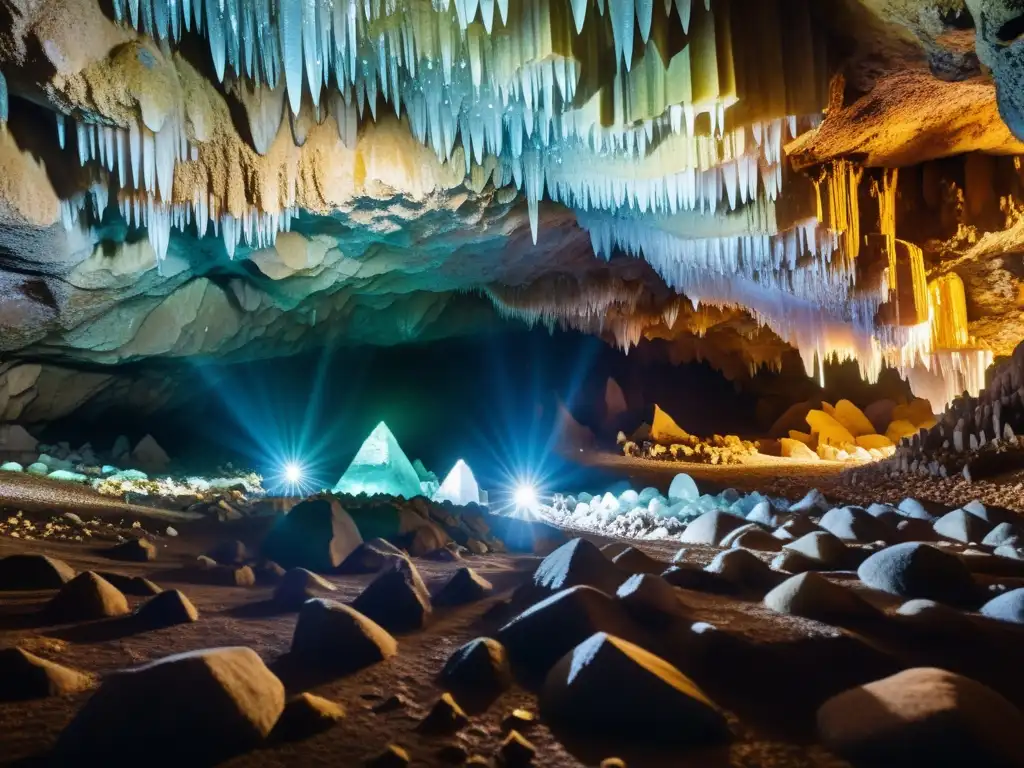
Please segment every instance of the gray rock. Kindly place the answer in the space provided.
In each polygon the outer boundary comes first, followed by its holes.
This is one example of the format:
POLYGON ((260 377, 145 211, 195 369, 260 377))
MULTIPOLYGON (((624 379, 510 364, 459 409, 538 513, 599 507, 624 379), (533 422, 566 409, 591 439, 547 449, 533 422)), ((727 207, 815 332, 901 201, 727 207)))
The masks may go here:
POLYGON ((936 547, 916 542, 910 542, 892 546, 873 554, 862 563, 858 570, 858 576, 867 586, 904 598, 919 598, 957 605, 974 605, 977 600, 977 592, 969 569, 959 558, 936 547))
POLYGON ((813 571, 790 577, 765 596, 764 604, 774 611, 830 623, 835 622, 841 623, 848 620, 876 620, 883 614, 850 589, 834 583, 813 571))
POLYGON ((850 506, 832 509, 823 516, 819 522, 819 527, 832 534, 840 540, 861 543, 865 543, 886 539, 893 533, 892 529, 862 508, 850 506))
POLYGON ((798 553, 803 555, 816 564, 816 570, 839 570, 849 567, 851 558, 849 549, 844 543, 831 533, 823 531, 818 531, 807 534, 799 539, 784 546, 785 550, 798 553))
POLYGON ((774 571, 764 562, 748 551, 743 549, 732 549, 718 554, 704 570, 717 574, 744 589, 756 592, 763 593, 777 586, 786 577, 774 571))
POLYGON ((998 547, 1006 545, 1015 546, 1020 546, 1020 542, 1024 539, 1024 531, 1019 527, 1009 523, 1000 523, 987 534, 983 539, 981 543, 987 546, 994 547, 998 547))
POLYGON ((980 610, 981 614, 991 619, 1018 624, 1024 624, 1024 588, 1018 588, 997 596, 983 605, 980 610))
POLYGON ((937 534, 945 538, 963 543, 980 543, 991 530, 993 526, 986 521, 962 509, 957 509, 946 514, 934 522, 933 529, 937 534))
POLYGON ((570 587, 584 585, 611 592, 624 580, 625 576, 614 564, 607 559, 595 545, 583 539, 578 538, 569 541, 544 558, 534 573, 533 584, 543 594, 551 594, 570 587))
POLYGON ((680 542, 690 544, 717 545, 733 530, 745 524, 745 519, 725 512, 717 511, 706 512, 691 522, 680 537, 680 542))

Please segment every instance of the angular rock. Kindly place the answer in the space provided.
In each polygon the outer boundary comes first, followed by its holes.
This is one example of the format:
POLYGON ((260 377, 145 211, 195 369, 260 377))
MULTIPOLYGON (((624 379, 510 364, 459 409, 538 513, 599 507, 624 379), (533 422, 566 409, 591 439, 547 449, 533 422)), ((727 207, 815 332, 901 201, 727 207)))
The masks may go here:
POLYGON ((510 768, 529 765, 533 760, 536 750, 532 743, 515 730, 511 730, 506 736, 499 747, 498 752, 503 766, 510 768))
POLYGON ((529 608, 500 629, 496 637, 506 648, 514 670, 532 677, 542 676, 565 654, 595 632, 607 632, 620 636, 631 636, 634 631, 631 621, 623 607, 606 594, 594 588, 581 585, 564 590, 529 608))
POLYGON ((908 518, 900 521, 897 525, 897 530, 898 538, 904 542, 913 541, 937 541, 940 537, 937 535, 929 522, 921 519, 913 518, 908 518))
POLYGON ((96 573, 126 595, 149 597, 158 594, 163 591, 159 586, 146 578, 135 576, 134 577, 106 571, 97 571, 96 573))
POLYGON ((777 612, 825 622, 871 619, 881 617, 881 613, 850 589, 834 583, 814 572, 807 572, 789 578, 766 595, 763 602, 767 607, 777 612))
POLYGON ((459 562, 464 561, 462 557, 453 545, 438 548, 423 555, 423 559, 439 562, 459 562))
POLYGON ((756 528, 742 532, 737 535, 731 534, 722 542, 722 546, 727 546, 734 549, 740 549, 770 552, 780 551, 783 545, 781 541, 762 529, 756 528))
POLYGON ((977 543, 982 541, 988 533, 992 530, 993 526, 984 520, 962 509, 958 509, 947 513, 933 523, 933 531, 944 538, 964 543, 977 543))
POLYGON ((729 728, 721 712, 696 685, 668 662, 621 638, 598 631, 564 655, 548 674, 540 695, 540 709, 544 720, 586 737, 599 737, 604 741, 651 744, 658 743, 686 746, 722 743, 730 738, 729 728))
POLYGON ((772 507, 771 503, 766 500, 762 500, 755 505, 746 518, 750 522, 769 527, 774 528, 782 524, 789 516, 777 514, 772 507))
POLYGON ((468 567, 463 567, 456 570, 434 597, 433 602, 440 606, 450 606, 461 605, 477 601, 486 598, 493 590, 493 585, 488 581, 480 576, 472 569, 468 567))
POLYGON ((114 559, 135 562, 150 562, 157 559, 157 547, 148 539, 132 539, 116 545, 106 551, 106 555, 114 559))
POLYGON ((640 622, 650 624, 665 624, 676 618, 685 617, 687 613, 679 599, 674 588, 661 577, 647 574, 636 574, 625 581, 616 592, 616 596, 621 604, 640 622))
POLYGON ((194 651, 171 656, 137 667, 107 675, 100 686, 58 738, 54 753, 62 759, 73 758, 79 764, 94 760, 116 765, 137 764, 140 752, 158 748, 160 759, 175 764, 205 764, 257 747, 271 731, 284 707, 284 686, 251 648, 233 647, 194 651))
POLYGON ((815 462, 819 460, 819 456, 805 443, 791 437, 784 437, 779 439, 780 449, 780 454, 782 457, 807 462, 815 462))
POLYGON ((993 552, 994 555, 1005 558, 1015 560, 1024 560, 1024 546, 1003 545, 996 548, 993 552))
POLYGON ((345 710, 341 705, 319 696, 305 692, 288 700, 271 734, 273 739, 281 741, 296 741, 305 739, 328 730, 342 721, 345 716, 345 710))
POLYGON ((805 535, 798 539, 785 545, 784 550, 793 552, 803 555, 816 564, 815 570, 841 570, 850 566, 851 555, 848 547, 834 535, 825 531, 816 531, 805 535))
POLYGON ((44 555, 32 554, 16 554, 0 558, 0 591, 58 589, 75 578, 75 570, 62 561, 44 555))
POLYGON ((1018 624, 1024 624, 1024 588, 1019 588, 1004 593, 985 603, 980 609, 981 614, 991 619, 1018 624))
POLYGON ((80 574, 63 586, 47 605, 45 609, 48 619, 59 622, 84 621, 127 615, 130 611, 126 596, 104 579, 89 570, 80 574))
POLYGON ((348 674, 394 656, 397 652, 397 642, 386 630, 353 608, 330 600, 315 598, 304 603, 300 610, 292 640, 291 653, 302 663, 336 674, 348 674))
POLYGON ((778 527, 773 533, 773 537, 785 541, 793 541, 811 533, 817 532, 821 530, 811 519, 805 516, 799 515, 788 520, 778 527))
POLYGON ((131 460, 140 467, 151 472, 164 472, 170 464, 170 458, 152 436, 147 434, 139 442, 132 451, 131 460))
POLYGON ((301 567, 314 571, 326 572, 337 568, 362 542, 359 530, 352 518, 337 499, 322 497, 305 500, 292 508, 288 514, 278 519, 267 535, 262 550, 264 556, 286 568, 301 567))
POLYGON ((717 545, 733 530, 745 524, 744 518, 717 510, 704 513, 689 524, 680 537, 682 543, 709 545, 713 546, 717 545))
POLYGON ((661 576, 670 586, 691 590, 710 593, 731 595, 737 593, 739 587, 719 574, 707 571, 695 564, 684 563, 683 565, 668 568, 661 576))
POLYGON ((977 601, 977 591, 969 569, 959 558, 936 547, 916 542, 909 542, 888 547, 868 557, 858 568, 858 577, 868 586, 904 598, 922 598, 955 605, 974 605, 977 601))
POLYGON ((770 566, 773 570, 795 574, 811 571, 816 571, 820 569, 820 564, 816 561, 799 552, 783 549, 772 561, 770 566))
POLYGON ((140 624, 149 628, 161 628, 198 621, 199 612, 188 598, 178 590, 168 590, 159 593, 148 600, 139 607, 136 613, 136 617, 140 624))
POLYGON ((667 565, 653 558, 637 548, 628 547, 612 559, 613 564, 626 573, 636 574, 640 573, 651 574, 659 574, 664 571, 667 565))
POLYGON ((615 557, 622 552, 630 548, 630 545, 624 542, 614 541, 606 544, 600 547, 600 551, 610 560, 614 560, 615 557))
POLYGON ((404 768, 410 764, 410 757, 407 751, 398 745, 393 744, 389 744, 382 753, 373 758, 366 763, 366 768, 404 768))
POLYGON ((0 701, 17 701, 73 694, 88 689, 94 680, 89 675, 41 658, 20 648, 9 647, 0 649, 0 701))
POLYGON ((489 638, 477 638, 459 648, 450 656, 440 674, 440 681, 449 689, 458 693, 463 692, 475 695, 496 695, 508 689, 512 683, 512 671, 505 648, 496 640, 489 638))
POLYGON ((542 592, 550 594, 571 587, 584 585, 611 592, 624 580, 625 576, 616 566, 607 559, 595 545, 581 538, 577 538, 569 541, 544 558, 533 575, 533 585, 542 592))
POLYGON ((217 544, 207 555, 220 565, 241 565, 245 563, 250 559, 250 555, 246 546, 243 542, 236 540, 225 540, 217 544))
POLYGON ((359 574, 376 573, 393 564, 395 558, 402 558, 406 556, 404 552, 383 539, 375 538, 360 544, 348 555, 338 569, 338 573, 353 574, 359 574))
POLYGON ((414 564, 404 557, 389 570, 385 570, 374 579, 352 603, 354 608, 389 631, 396 632, 406 632, 423 628, 429 620, 432 610, 430 596, 414 564))
POLYGON ((1000 523, 987 534, 983 539, 981 543, 987 546, 994 547, 1007 546, 1021 546, 1021 542, 1024 541, 1024 531, 1018 526, 1008 523, 1000 523))
POLYGON ((788 507, 788 513, 795 514, 814 515, 825 512, 832 507, 823 494, 818 489, 813 488, 801 499, 788 507))
POLYGON ((897 614, 905 624, 930 635, 956 638, 965 637, 977 633, 979 627, 966 615, 960 611, 938 602, 921 599, 915 599, 906 602, 898 609, 897 614))
POLYGON ((888 539, 894 531, 864 509, 857 507, 847 506, 845 507, 832 509, 823 516, 819 522, 819 527, 830 533, 839 539, 845 541, 864 543, 888 539))
POLYGON ((468 724, 468 718, 466 714, 454 699, 450 693, 446 692, 442 695, 419 725, 418 730, 431 734, 453 734, 468 724))
POLYGON ((836 402, 833 417, 856 438, 865 435, 869 435, 875 432, 875 427, 867 416, 855 405, 847 399, 843 399, 836 402))
POLYGON ((704 570, 718 574, 729 581, 746 590, 763 593, 775 587, 786 578, 782 575, 772 570, 767 564, 745 549, 731 549, 718 554, 704 570))
POLYGON ((287 571, 274 561, 262 561, 253 567, 255 577, 258 584, 267 585, 273 585, 279 583, 287 571))
POLYGON ((933 522, 936 516, 929 509, 935 509, 935 505, 929 503, 927 507, 925 503, 913 498, 908 497, 901 501, 898 508, 905 516, 916 519, 920 519, 933 522))
POLYGON ((818 733, 825 746, 858 768, 906 765, 937 766, 1005 766, 1024 765, 1024 714, 999 694, 976 681, 940 669, 916 668, 844 692, 826 701, 817 712, 818 733))
POLYGON ((336 591, 336 587, 328 581, 306 569, 300 568, 294 568, 287 571, 276 586, 273 597, 274 601, 283 608, 291 610, 297 610, 309 599, 315 598, 323 593, 328 593, 336 591))

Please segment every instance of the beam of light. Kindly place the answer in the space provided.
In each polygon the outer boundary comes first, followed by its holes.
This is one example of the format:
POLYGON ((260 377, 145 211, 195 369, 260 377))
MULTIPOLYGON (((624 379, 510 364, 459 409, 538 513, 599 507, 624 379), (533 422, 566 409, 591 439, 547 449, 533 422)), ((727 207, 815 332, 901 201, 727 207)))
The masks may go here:
POLYGON ((518 486, 514 493, 514 502, 517 508, 532 510, 537 506, 538 502, 537 490, 531 484, 523 483, 518 486))

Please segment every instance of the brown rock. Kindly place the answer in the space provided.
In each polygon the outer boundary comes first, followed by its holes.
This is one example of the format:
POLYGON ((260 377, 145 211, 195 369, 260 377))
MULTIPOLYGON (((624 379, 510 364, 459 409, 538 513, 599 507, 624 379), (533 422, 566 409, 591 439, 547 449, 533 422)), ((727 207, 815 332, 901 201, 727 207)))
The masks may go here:
POLYGON ((0 591, 27 590, 58 589, 75 578, 75 571, 63 561, 43 555, 31 554, 16 554, 0 558, 0 591))
POLYGON ((139 562, 150 562, 157 559, 157 548, 149 539, 139 539, 132 539, 116 545, 107 550, 107 555, 112 558, 126 561, 139 562))
POLYGON ((451 694, 446 692, 438 700, 424 719, 419 724, 418 729, 426 733, 435 734, 449 734, 454 733, 468 724, 468 718, 465 713, 455 701, 451 694))
POLYGON ((528 765, 532 763, 536 750, 532 743, 518 732, 512 729, 500 745, 499 752, 503 765, 510 767, 528 765))
POLYGON ((292 641, 291 652, 297 660, 304 664, 338 674, 347 674, 391 657, 397 653, 397 642, 386 630, 356 610, 340 603, 319 598, 307 601, 300 609, 292 641))
POLYGON ((130 611, 127 600, 123 594, 103 578, 92 572, 87 571, 80 574, 63 586, 46 607, 46 612, 49 618, 57 622, 83 621, 127 615, 130 611))
POLYGON ((410 757, 407 751, 398 745, 393 744, 389 744, 381 754, 370 760, 366 763, 367 768, 404 768, 410 764, 410 757))
POLYGON ((429 594, 415 566, 410 560, 404 558, 395 562, 391 569, 383 572, 373 580, 352 603, 355 609, 390 631, 403 632, 423 628, 429 620, 432 610, 429 594))
POLYGON ((106 571, 96 571, 97 575, 101 576, 126 595, 147 597, 159 594, 162 590, 159 586, 146 578, 135 576, 133 577, 106 571))
POLYGON ((474 570, 468 567, 463 567, 454 572, 434 598, 434 603, 440 606, 450 606, 466 604, 480 600, 486 597, 494 590, 491 583, 477 574, 474 570))
POLYGON ((336 587, 328 581, 306 569, 294 568, 284 574, 274 591, 274 599, 281 607, 296 610, 307 600, 326 592, 328 593, 336 591, 336 587))
POLYGON ((252 649, 236 647, 193 651, 164 658, 141 666, 107 675, 100 686, 58 738, 54 754, 61 760, 73 759, 76 764, 137 764, 138 751, 159 748, 160 759, 178 764, 206 764, 255 747, 270 733, 284 706, 284 687, 252 649))
POLYGON ((489 638, 478 638, 466 644, 454 652, 449 658, 441 672, 440 679, 445 686, 454 691, 483 695, 495 695, 509 688, 512 683, 512 673, 505 648, 496 640, 489 638))
POLYGON ((338 704, 322 697, 306 692, 288 700, 281 715, 272 732, 272 737, 281 741, 295 741, 307 738, 327 730, 341 722, 345 716, 345 709, 338 704))
POLYGON ((90 676, 73 669, 45 660, 17 647, 0 649, 0 701, 15 701, 73 694, 89 688, 94 682, 90 676))
POLYGON ((158 628, 194 622, 199 619, 199 612, 187 597, 178 590, 168 590, 155 595, 140 606, 136 614, 139 622, 148 627, 158 628))

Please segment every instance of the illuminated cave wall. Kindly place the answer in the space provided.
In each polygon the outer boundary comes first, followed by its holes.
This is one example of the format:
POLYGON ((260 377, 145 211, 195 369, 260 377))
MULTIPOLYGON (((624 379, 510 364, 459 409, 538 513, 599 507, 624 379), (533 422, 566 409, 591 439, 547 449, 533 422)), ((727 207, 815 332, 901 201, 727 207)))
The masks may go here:
MULTIPOLYGON (((452 290, 481 290, 504 317, 602 334, 627 351, 646 337, 676 340, 680 359, 710 354, 712 331, 727 322, 744 344, 740 366, 780 369, 783 346, 766 338, 766 328, 797 350, 809 375, 821 377, 825 360, 856 360, 865 379, 875 380, 883 366, 894 367, 938 407, 964 389, 977 390, 992 353, 968 334, 965 293, 953 271, 931 271, 914 239, 897 238, 900 180, 896 173, 863 168, 821 148, 849 112, 842 93, 843 46, 833 46, 837 8, 805 0, 626 1, 618 0, 391 1, 112 0, 113 25, 90 0, 62 4, 13 3, 11 32, 0 34, 12 94, 49 107, 69 179, 55 186, 60 218, 70 237, 98 243, 114 218, 145 235, 159 267, 167 270, 173 237, 220 239, 227 257, 249 260, 274 279, 305 279, 313 249, 339 267, 317 279, 347 280, 346 254, 319 243, 307 225, 297 258, 278 241, 300 214, 345 218, 346 226, 397 227, 421 214, 403 207, 408 200, 433 212, 439 198, 481 200, 471 232, 514 242, 514 227, 498 229, 516 200, 525 198, 531 240, 545 248, 544 222, 561 220, 551 203, 569 207, 597 257, 625 254, 645 259, 671 292, 614 272, 586 279, 557 270, 558 245, 550 247, 547 272, 517 281, 505 270, 495 278, 449 284, 452 290), (377 201, 387 201, 385 222, 370 212, 377 201), (72 12, 79 28, 65 28, 72 12)), ((965 217, 989 217, 998 204, 980 193, 968 195, 965 217)), ((44 199, 35 210, 42 226, 49 216, 44 199)), ((962 188, 984 189, 969 172, 962 188)), ((440 205, 457 219, 461 202, 440 205)), ((1013 144, 1000 137, 990 147, 1004 151, 1013 144)), ((963 142, 943 148, 940 155, 964 150, 963 142)), ((848 153, 861 154, 846 131, 848 153)), ((6 118, 7 85, 0 92, 6 118)), ((433 237, 429 224, 416 237, 433 237)))

